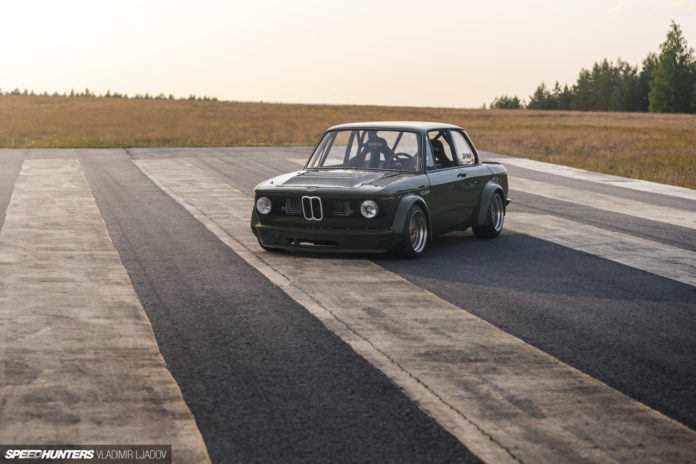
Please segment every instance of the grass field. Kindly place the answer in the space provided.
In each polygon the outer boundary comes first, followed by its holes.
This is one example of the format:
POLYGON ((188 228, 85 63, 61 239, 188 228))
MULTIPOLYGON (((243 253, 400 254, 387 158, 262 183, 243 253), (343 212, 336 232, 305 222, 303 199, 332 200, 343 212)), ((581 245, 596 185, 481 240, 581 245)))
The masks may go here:
POLYGON ((511 110, 471 110, 439 108, 309 105, 201 101, 11 96, 0 96, 0 147, 13 148, 181 146, 306 145, 314 145, 323 131, 333 124, 366 120, 419 120, 448 122, 466 128, 478 148, 491 151, 619 175, 692 188, 696 188, 696 115, 674 115, 511 110))

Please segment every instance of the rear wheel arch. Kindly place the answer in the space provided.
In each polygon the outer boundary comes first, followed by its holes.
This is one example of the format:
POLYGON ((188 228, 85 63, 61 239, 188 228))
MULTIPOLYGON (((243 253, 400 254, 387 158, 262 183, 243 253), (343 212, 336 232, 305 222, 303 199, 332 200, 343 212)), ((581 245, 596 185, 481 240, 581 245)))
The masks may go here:
POLYGON ((478 207, 473 224, 475 226, 486 224, 490 203, 497 192, 503 201, 503 214, 506 214, 506 205, 507 203, 505 193, 501 186, 493 182, 489 181, 483 188, 480 195, 478 207))
POLYGON ((474 234, 479 238, 496 238, 502 231, 504 223, 505 209, 505 205, 506 201, 502 190, 497 190, 492 194, 490 201, 480 206, 485 209, 485 219, 472 227, 474 234))

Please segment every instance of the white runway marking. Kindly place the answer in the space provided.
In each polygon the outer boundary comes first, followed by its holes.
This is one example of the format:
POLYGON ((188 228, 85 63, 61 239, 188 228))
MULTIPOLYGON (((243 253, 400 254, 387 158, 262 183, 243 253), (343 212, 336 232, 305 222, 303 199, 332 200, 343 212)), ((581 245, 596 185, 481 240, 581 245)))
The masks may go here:
POLYGON ((696 253, 691 251, 592 226, 553 216, 515 212, 506 216, 505 227, 509 229, 561 245, 576 250, 581 251, 690 285, 696 286, 696 253))
POLYGON ((206 448, 192 416, 158 349, 152 329, 119 256, 111 241, 88 183, 77 160, 25 160, 15 186, 0 235, 0 426, 0 443, 128 444, 143 443, 173 444, 174 463, 209 462, 206 448))
POLYGON ((483 158, 487 161, 497 161, 504 164, 574 179, 587 181, 640 191, 659 194, 696 201, 696 190, 687 188, 668 185, 642 180, 623 177, 589 171, 576 168, 522 158, 512 157, 496 157, 494 153, 483 158))
POLYGON ((249 229, 249 216, 254 201, 236 189, 182 160, 134 160, 142 171, 244 259, 306 308, 359 353, 403 388, 406 393, 485 462, 691 462, 696 461, 696 432, 631 399, 550 356, 367 260, 307 257, 290 254, 267 253, 261 250, 249 229), (340 285, 327 285, 326 279, 332 276, 340 280, 340 285))
POLYGON ((558 185, 544 182, 534 181, 517 177, 510 177, 511 198, 516 190, 549 198, 570 202, 580 205, 641 218, 689 228, 696 229, 696 212, 653 205, 646 203, 609 195, 602 194, 589 191, 565 187, 558 185))

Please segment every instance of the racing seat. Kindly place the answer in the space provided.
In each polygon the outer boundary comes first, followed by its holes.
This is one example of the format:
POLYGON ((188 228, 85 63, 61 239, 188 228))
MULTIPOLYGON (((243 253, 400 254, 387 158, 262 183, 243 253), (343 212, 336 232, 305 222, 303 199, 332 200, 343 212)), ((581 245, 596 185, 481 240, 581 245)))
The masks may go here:
POLYGON ((385 139, 374 134, 370 133, 363 154, 363 158, 365 167, 374 168, 380 168, 380 159, 383 159, 385 162, 392 159, 393 154, 385 139), (369 153, 369 161, 367 158, 369 153))
POLYGON ((454 165, 453 162, 448 159, 445 153, 444 147, 441 141, 437 139, 432 139, 431 143, 433 150, 433 155, 437 165, 438 163, 441 168, 450 167, 454 165))

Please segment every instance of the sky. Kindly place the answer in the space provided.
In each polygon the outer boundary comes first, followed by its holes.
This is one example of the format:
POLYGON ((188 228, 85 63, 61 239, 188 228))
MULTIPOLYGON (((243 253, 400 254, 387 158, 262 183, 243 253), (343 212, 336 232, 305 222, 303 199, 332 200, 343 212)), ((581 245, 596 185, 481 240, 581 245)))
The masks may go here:
POLYGON ((212 96, 222 100, 334 104, 356 104, 477 108, 503 94, 528 98, 541 82, 573 85, 580 70, 606 57, 614 62, 618 58, 638 66, 649 52, 657 52, 673 19, 680 25, 689 45, 696 48, 696 0, 555 1, 383 0, 318 1, 314 0, 192 1, 163 0, 58 0, 0 0, 0 89, 7 91, 16 88, 63 93, 87 88, 98 93, 112 92, 212 96))

